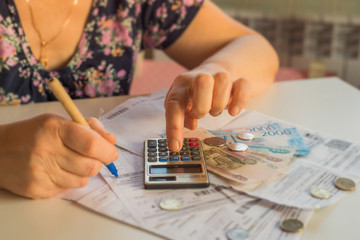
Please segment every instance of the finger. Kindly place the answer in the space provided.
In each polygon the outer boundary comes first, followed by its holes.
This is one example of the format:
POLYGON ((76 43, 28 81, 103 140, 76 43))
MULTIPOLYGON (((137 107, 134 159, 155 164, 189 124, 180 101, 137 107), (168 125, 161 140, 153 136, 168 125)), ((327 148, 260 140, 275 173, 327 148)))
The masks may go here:
POLYGON ((192 105, 191 114, 194 118, 199 119, 203 117, 210 111, 212 103, 214 84, 214 80, 212 76, 208 74, 199 74, 193 81, 191 91, 192 89, 192 97, 191 95, 192 105))
POLYGON ((112 144, 115 144, 116 142, 116 137, 114 134, 107 132, 103 124, 98 119, 91 117, 86 119, 92 129, 99 133, 99 134, 112 144))
POLYGON ((228 105, 231 93, 232 86, 233 84, 231 80, 229 75, 225 73, 217 73, 214 77, 214 90, 212 104, 211 108, 210 113, 213 116, 217 116, 221 114, 221 113, 226 107, 228 105))
POLYGON ((249 100, 250 98, 251 90, 251 86, 248 80, 243 78, 241 78, 233 83, 232 95, 228 110, 230 114, 234 116, 240 113, 240 112, 245 106, 249 100))
POLYGON ((62 156, 57 158, 57 162, 60 167, 68 172, 69 172, 76 175, 85 177, 89 177, 97 175, 103 165, 101 161, 98 160, 85 157, 76 153, 71 150, 68 150, 67 153, 62 156))
POLYGON ((58 170, 60 171, 55 171, 57 172, 53 174, 49 174, 50 178, 54 185, 55 185, 60 188, 79 188, 83 187, 87 185, 89 180, 89 177, 85 177, 76 175, 63 170, 58 170))
POLYGON ((184 126, 189 129, 192 130, 196 129, 197 128, 198 120, 192 117, 193 116, 189 113, 191 112, 186 111, 185 114, 184 126))
POLYGON ((79 124, 69 121, 62 125, 59 129, 59 135, 65 146, 81 155, 83 155, 87 157, 96 159, 100 161, 105 164, 108 164, 114 161, 118 158, 118 153, 116 147, 101 136, 101 135, 94 131, 79 124))
POLYGON ((46 179, 42 179, 37 176, 33 177, 39 181, 40 181, 44 183, 48 182, 49 183, 43 186, 45 186, 50 184, 51 183, 58 187, 59 188, 76 188, 83 187, 88 183, 89 177, 78 176, 78 175, 69 172, 61 168, 56 161, 50 159, 50 161, 44 161, 43 163, 44 170, 47 174, 42 176, 47 176, 46 179), (50 181, 47 180, 50 179, 50 181))
POLYGON ((192 107, 192 103, 191 99, 189 99, 186 110, 185 111, 184 127, 185 127, 192 130, 196 128, 197 126, 197 119, 193 118, 190 111, 191 111, 192 107))
POLYGON ((184 114, 186 109, 189 96, 189 91, 185 82, 185 79, 177 78, 174 82, 167 95, 165 101, 165 107, 166 113, 165 111, 166 121, 166 132, 168 144, 169 149, 174 152, 180 151, 183 141, 184 114))

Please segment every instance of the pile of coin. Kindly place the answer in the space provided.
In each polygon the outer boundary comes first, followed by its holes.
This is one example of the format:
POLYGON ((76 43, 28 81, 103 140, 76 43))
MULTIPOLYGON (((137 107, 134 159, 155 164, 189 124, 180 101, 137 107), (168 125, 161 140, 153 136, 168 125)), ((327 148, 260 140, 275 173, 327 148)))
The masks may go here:
MULTIPOLYGON (((344 191, 354 191, 356 187, 356 185, 354 181, 348 178, 346 178, 340 177, 336 179, 334 183, 337 188, 344 191)), ((323 188, 319 187, 314 187, 310 192, 313 197, 320 199, 327 199, 331 197, 331 193, 327 190, 323 188)))
MULTIPOLYGON (((203 140, 205 144, 215 147, 222 147, 226 145, 226 140, 222 138, 216 137, 211 137, 203 140)), ((240 152, 248 150, 248 145, 247 145, 243 143, 233 143, 228 146, 230 150, 240 152)), ((245 138, 250 140, 251 138, 252 135, 250 134, 251 136, 242 136, 245 138)))

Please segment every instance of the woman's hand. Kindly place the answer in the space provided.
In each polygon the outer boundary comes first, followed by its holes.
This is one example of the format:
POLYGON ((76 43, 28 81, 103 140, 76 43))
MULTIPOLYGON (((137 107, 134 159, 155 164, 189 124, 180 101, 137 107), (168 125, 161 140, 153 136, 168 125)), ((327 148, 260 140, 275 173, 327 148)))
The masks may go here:
POLYGON ((226 15, 220 8, 210 1, 204 1, 197 15, 181 36, 171 45, 165 49, 166 54, 179 63, 189 69, 195 69, 188 73, 180 75, 174 82, 168 94, 165 104, 166 111, 167 135, 169 147, 172 151, 179 151, 182 145, 184 125, 192 129, 196 127, 197 121, 207 113, 216 116, 228 106, 228 110, 231 115, 238 114, 251 97, 261 94, 268 88, 274 80, 279 65, 279 61, 276 51, 266 39, 253 30, 226 15))
POLYGON ((31 198, 44 198, 54 196, 71 188, 77 188, 85 186, 88 183, 89 177, 96 175, 100 170, 103 164, 109 164, 117 159, 118 153, 114 145, 116 141, 115 136, 105 131, 104 127, 96 118, 87 119, 92 129, 89 129, 81 125, 55 115, 45 114, 28 120, 0 126, 0 187, 20 195, 31 198))
POLYGON ((217 116, 221 114, 224 109, 228 108, 228 112, 233 116, 238 115, 250 98, 251 88, 250 82, 243 78, 238 79, 234 81, 228 72, 224 69, 218 66, 213 65, 203 65, 196 69, 187 73, 179 75, 173 83, 168 93, 165 101, 166 117, 166 132, 170 150, 176 152, 180 151, 183 140, 183 126, 194 130, 197 126, 197 121, 209 113, 213 116, 217 116))

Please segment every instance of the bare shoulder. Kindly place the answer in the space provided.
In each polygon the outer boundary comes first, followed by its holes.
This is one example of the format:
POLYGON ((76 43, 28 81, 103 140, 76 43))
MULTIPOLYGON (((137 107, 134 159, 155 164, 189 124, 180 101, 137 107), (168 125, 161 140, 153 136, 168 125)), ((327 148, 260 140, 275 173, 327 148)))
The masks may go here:
POLYGON ((230 17, 215 4, 207 0, 205 0, 201 8, 191 23, 179 39, 169 47, 165 51, 169 56, 186 67, 191 68, 198 65, 204 60, 236 38, 247 35, 257 34, 256 32, 230 17))

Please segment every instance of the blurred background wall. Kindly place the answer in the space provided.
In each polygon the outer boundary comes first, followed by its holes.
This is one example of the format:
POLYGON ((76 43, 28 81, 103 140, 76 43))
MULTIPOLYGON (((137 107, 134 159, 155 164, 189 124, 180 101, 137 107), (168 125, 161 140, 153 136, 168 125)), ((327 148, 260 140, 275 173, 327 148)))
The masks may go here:
MULTIPOLYGON (((281 67, 276 77, 275 81, 283 81, 330 76, 337 76, 360 90, 360 0, 212 0, 232 17, 263 34, 276 49, 280 57, 281 67)), ((145 52, 145 61, 140 60, 137 69, 130 94, 146 94, 161 88, 169 87, 176 76, 187 70, 170 59, 161 51, 157 50, 145 52)))
POLYGON ((231 16, 261 33, 270 41, 280 55, 281 63, 281 67, 289 72, 293 71, 301 74, 305 78, 309 78, 336 75, 356 87, 360 87, 360 0, 212 0, 231 16))

